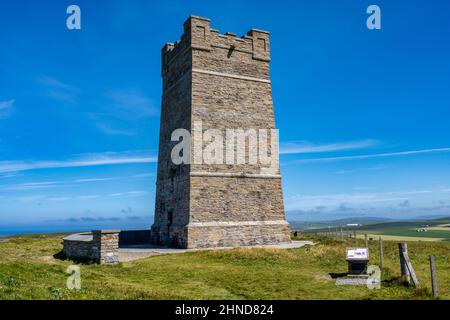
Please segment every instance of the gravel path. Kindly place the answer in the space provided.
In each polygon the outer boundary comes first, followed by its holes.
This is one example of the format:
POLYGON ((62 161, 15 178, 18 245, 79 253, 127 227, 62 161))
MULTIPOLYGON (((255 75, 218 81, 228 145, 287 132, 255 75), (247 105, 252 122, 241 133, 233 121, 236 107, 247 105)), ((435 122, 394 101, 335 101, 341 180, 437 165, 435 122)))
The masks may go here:
MULTIPOLYGON (((207 250, 221 250, 234 249, 231 247, 224 247, 193 249, 182 249, 161 247, 149 245, 140 245, 124 248, 119 248, 118 256, 120 262, 125 262, 145 258, 150 256, 168 254, 173 254, 196 251, 207 250)), ((310 241, 293 241, 289 243, 284 243, 276 245, 266 245, 243 247, 239 248, 265 248, 288 249, 299 248, 308 245, 314 245, 314 243, 310 241)))

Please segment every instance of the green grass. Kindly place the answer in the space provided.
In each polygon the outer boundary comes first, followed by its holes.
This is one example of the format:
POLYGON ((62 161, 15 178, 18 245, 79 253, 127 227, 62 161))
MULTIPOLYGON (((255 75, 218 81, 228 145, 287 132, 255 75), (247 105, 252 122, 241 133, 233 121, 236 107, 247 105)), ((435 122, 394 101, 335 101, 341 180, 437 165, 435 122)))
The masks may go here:
MULTIPOLYGON (((436 257, 440 291, 444 299, 450 299, 450 274, 447 269, 450 264, 450 244, 445 242, 432 243, 418 242, 409 243, 410 257, 423 286, 420 290, 398 284, 399 268, 397 246, 395 242, 385 241, 385 269, 383 273, 382 290, 371 290, 363 286, 336 286, 330 274, 346 273, 345 247, 354 245, 354 242, 337 241, 326 238, 311 238, 318 244, 301 248, 288 250, 266 249, 240 249, 190 252, 181 254, 158 256, 112 266, 88 264, 80 265, 82 290, 66 290, 66 268, 74 262, 55 259, 53 255, 62 249, 61 238, 55 235, 50 236, 16 237, 0 243, 0 299, 430 299, 428 255, 433 253, 436 257)), ((377 243, 371 242, 371 264, 378 264, 377 243)))

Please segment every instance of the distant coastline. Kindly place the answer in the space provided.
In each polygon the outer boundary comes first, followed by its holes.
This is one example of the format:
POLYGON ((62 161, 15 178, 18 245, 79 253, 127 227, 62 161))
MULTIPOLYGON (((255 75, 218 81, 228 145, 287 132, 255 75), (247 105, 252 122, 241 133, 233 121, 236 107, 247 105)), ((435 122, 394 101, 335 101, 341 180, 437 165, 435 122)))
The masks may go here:
MULTIPOLYGON (((149 228, 150 224, 140 222, 133 224, 122 224, 118 222, 114 224, 103 224, 99 223, 93 224, 88 223, 84 224, 69 225, 65 224, 45 225, 40 224, 38 225, 21 226, 5 225, 0 226, 0 239, 4 239, 13 236, 19 235, 42 234, 58 234, 83 232, 99 229, 141 230, 149 228)), ((293 230, 302 230, 317 229, 329 227, 340 227, 344 226, 348 223, 357 223, 363 225, 368 225, 384 223, 407 222, 422 222, 438 220, 449 218, 450 220, 450 215, 439 216, 417 217, 406 219, 392 219, 381 217, 360 217, 362 216, 339 218, 341 219, 326 219, 322 217, 301 220, 305 217, 297 217, 290 215, 287 220, 293 230)))

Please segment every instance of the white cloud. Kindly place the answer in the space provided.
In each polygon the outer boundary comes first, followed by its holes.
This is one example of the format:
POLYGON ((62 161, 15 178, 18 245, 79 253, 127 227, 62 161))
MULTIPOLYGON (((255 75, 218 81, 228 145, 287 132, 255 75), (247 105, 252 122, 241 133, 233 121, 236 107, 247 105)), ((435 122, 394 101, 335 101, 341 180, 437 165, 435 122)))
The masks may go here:
POLYGON ((5 179, 17 177, 21 176, 23 174, 20 174, 16 172, 7 172, 9 173, 0 174, 0 179, 5 179))
POLYGON ((0 101, 0 119, 8 117, 13 111, 13 106, 15 102, 14 98, 10 100, 4 101, 0 101))
POLYGON ((52 187, 56 187, 58 186, 58 182, 52 182, 48 181, 50 182, 34 182, 19 184, 8 185, 5 189, 12 190, 30 190, 47 188, 52 187))
POLYGON ((4 199, 8 199, 14 201, 19 201, 23 203, 33 203, 37 202, 42 204, 42 203, 47 201, 54 202, 59 202, 73 200, 85 200, 83 201, 90 200, 99 198, 112 197, 137 197, 144 196, 149 194, 149 192, 144 190, 139 190, 137 191, 129 191, 121 192, 110 194, 91 194, 68 196, 60 195, 62 196, 53 196, 49 197, 41 194, 24 196, 14 197, 8 197, 0 195, 0 198, 4 199))
POLYGON ((355 160, 360 160, 365 159, 380 158, 402 156, 431 153, 446 152, 450 152, 450 148, 444 148, 425 149, 408 151, 387 153, 370 154, 364 155, 346 156, 332 157, 314 158, 306 159, 302 159, 294 161, 296 163, 301 163, 324 162, 342 161, 355 160))
POLYGON ((114 89, 105 92, 104 95, 105 100, 102 106, 102 112, 90 113, 88 115, 97 129, 103 133, 109 135, 115 135, 132 136, 137 134, 136 127, 132 125, 137 123, 136 121, 159 114, 159 108, 155 108, 153 101, 140 91, 135 89, 114 89))
POLYGON ((411 196, 417 197, 421 195, 432 195, 446 193, 446 189, 432 189, 428 190, 413 190, 403 191, 381 192, 360 192, 336 194, 312 195, 295 195, 286 198, 286 205, 290 210, 295 209, 311 209, 319 206, 332 207, 338 207, 343 204, 358 205, 365 205, 373 203, 387 203, 395 201, 402 201, 409 200, 411 196))
POLYGON ((99 197, 99 195, 84 195, 82 196, 78 196, 77 199, 82 200, 86 200, 95 199, 99 197))
POLYGON ((80 90, 74 86, 64 83, 57 79, 50 77, 44 76, 46 77, 42 77, 37 81, 44 86, 45 90, 44 89, 44 94, 49 97, 63 102, 72 104, 76 103, 80 90))
POLYGON ((141 174, 137 174, 128 176, 117 177, 95 178, 85 178, 73 180, 47 181, 33 182, 14 184, 0 184, 0 189, 9 190, 28 190, 50 188, 54 188, 69 187, 75 184, 88 183, 94 183, 98 182, 111 181, 121 179, 130 179, 137 178, 150 177, 154 176, 154 173, 145 173, 141 174))
POLYGON ((116 179, 114 178, 87 178, 85 179, 78 179, 73 181, 76 183, 81 183, 92 182, 109 181, 116 179))
POLYGON ((109 196, 113 197, 126 196, 136 197, 141 196, 148 194, 148 191, 130 191, 126 192, 123 192, 110 194, 109 196))
POLYGON ((70 159, 53 161, 52 160, 28 161, 16 160, 18 161, 0 161, 0 173, 11 172, 16 172, 40 169, 67 168, 74 167, 85 167, 107 165, 114 165, 140 163, 152 163, 157 162, 157 157, 148 155, 141 152, 131 151, 126 152, 110 152, 100 153, 84 154, 70 159))
POLYGON ((99 131, 100 131, 108 135, 118 135, 131 136, 136 135, 136 132, 129 130, 115 128, 109 124, 100 122, 96 122, 95 125, 99 131))
POLYGON ((387 168, 389 167, 381 165, 379 166, 375 166, 364 168, 360 168, 345 170, 341 170, 333 172, 334 174, 338 175, 349 174, 364 171, 371 171, 382 170, 387 168))
POLYGON ((304 141, 294 142, 296 141, 281 143, 280 146, 280 154, 292 154, 315 153, 342 151, 359 149, 363 149, 375 146, 379 144, 379 141, 372 139, 366 139, 368 140, 363 140, 344 142, 340 142, 328 144, 315 144, 308 142, 304 141))
POLYGON ((152 101, 142 93, 140 91, 132 89, 117 89, 115 90, 111 90, 106 93, 106 96, 109 100, 113 108, 108 107, 108 111, 112 113, 119 118, 130 120, 156 115, 157 115, 159 110, 155 108, 152 101))
POLYGON ((51 201, 66 201, 70 199, 71 198, 65 197, 51 197, 46 200, 51 201))
POLYGON ((28 203, 33 202, 44 199, 46 197, 43 195, 32 195, 28 196, 18 197, 17 200, 21 202, 28 203))
POLYGON ((146 195, 150 192, 147 191, 129 191, 131 192, 127 192, 126 195, 130 196, 135 197, 146 195))
POLYGON ((156 175, 153 173, 144 173, 142 174, 136 174, 131 176, 132 178, 136 178, 151 177, 156 175))
POLYGON ((21 184, 24 186, 31 186, 29 187, 36 186, 44 186, 51 185, 59 183, 55 181, 45 181, 43 182, 33 182, 21 184))

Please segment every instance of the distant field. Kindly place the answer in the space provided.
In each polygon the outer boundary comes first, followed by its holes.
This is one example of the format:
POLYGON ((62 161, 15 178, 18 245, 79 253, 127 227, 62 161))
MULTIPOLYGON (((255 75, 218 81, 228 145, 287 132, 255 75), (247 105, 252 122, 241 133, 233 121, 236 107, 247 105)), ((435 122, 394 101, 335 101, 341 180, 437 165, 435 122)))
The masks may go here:
MULTIPOLYGON (((414 221, 401 221, 378 223, 367 224, 357 228, 353 228, 343 227, 344 233, 348 232, 352 233, 355 231, 359 239, 364 238, 364 234, 368 234, 368 236, 377 239, 381 236, 384 240, 401 241, 441 241, 450 242, 450 218, 441 218, 441 219, 414 221), (426 232, 417 232, 418 229, 426 229, 426 232)), ((327 233, 341 230, 339 226, 329 228, 321 228, 302 231, 311 234, 324 232, 327 233)))
MULTIPOLYGON (((371 238, 377 241, 380 237, 384 240, 395 241, 445 241, 445 238, 420 237, 403 236, 391 235, 379 234, 371 233, 367 233, 369 239, 371 238)), ((358 234, 357 233, 357 238, 360 239, 364 239, 365 235, 362 233, 358 234)))
POLYGON ((419 224, 413 227, 411 226, 392 226, 389 224, 384 225, 377 225, 377 227, 373 226, 369 228, 363 229, 357 231, 360 236, 364 233, 373 234, 377 237, 381 235, 386 239, 395 240, 400 240, 406 238, 411 241, 450 241, 450 228, 440 227, 441 226, 429 227, 423 227, 419 224), (424 229, 428 232, 417 232, 416 229, 424 229))
POLYGON ((429 230, 445 231, 446 231, 450 232, 450 226, 448 225, 441 225, 443 226, 432 227, 426 228, 429 230))

